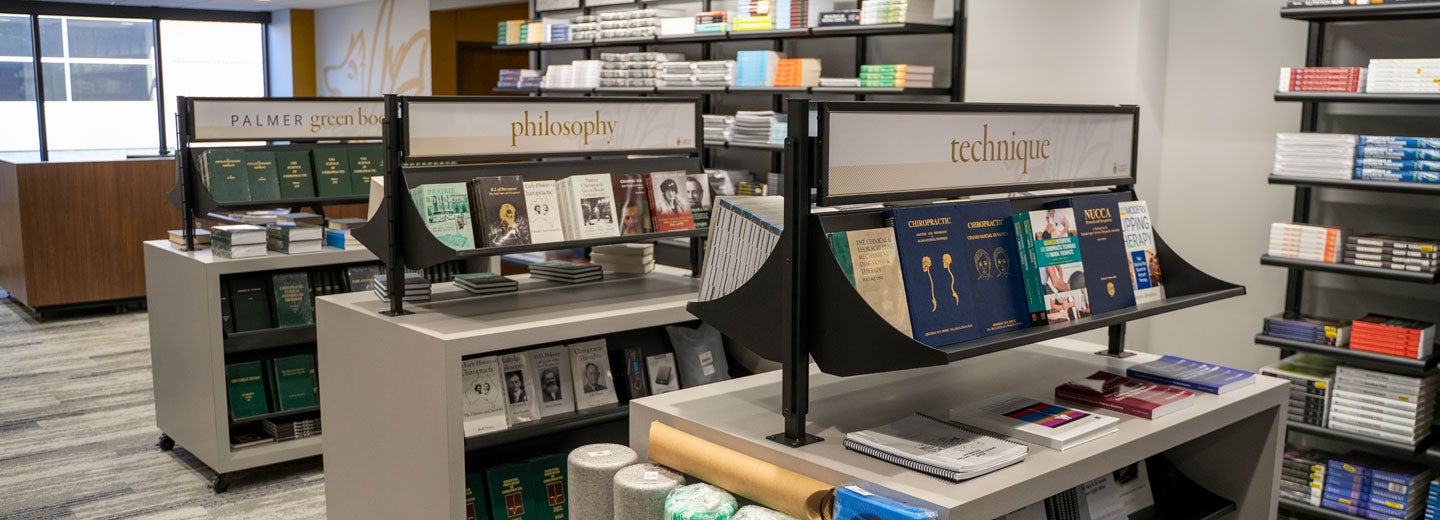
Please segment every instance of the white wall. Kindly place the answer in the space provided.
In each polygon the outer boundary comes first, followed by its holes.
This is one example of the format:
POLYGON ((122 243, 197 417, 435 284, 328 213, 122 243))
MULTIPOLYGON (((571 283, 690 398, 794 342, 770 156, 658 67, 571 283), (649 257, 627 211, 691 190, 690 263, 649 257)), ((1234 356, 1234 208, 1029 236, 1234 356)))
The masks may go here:
POLYGON ((317 93, 321 96, 375 96, 386 94, 429 95, 431 91, 430 0, 378 0, 371 2, 317 10, 315 17, 317 72, 317 93))

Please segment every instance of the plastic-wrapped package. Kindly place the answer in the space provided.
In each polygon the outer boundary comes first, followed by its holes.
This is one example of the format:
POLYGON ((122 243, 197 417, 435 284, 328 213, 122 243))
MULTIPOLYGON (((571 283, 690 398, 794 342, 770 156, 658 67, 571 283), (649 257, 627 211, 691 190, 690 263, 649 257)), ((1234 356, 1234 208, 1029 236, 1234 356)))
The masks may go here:
POLYGON ((837 488, 833 516, 833 520, 915 520, 938 519, 938 513, 923 508, 907 504, 894 499, 882 496, 857 484, 837 488))
POLYGON ((677 488, 665 499, 665 520, 731 520, 738 508, 736 498, 722 489, 708 484, 698 483, 677 488))
POLYGON ((740 508, 732 518, 732 520, 798 520, 793 517, 758 505, 748 505, 740 508))

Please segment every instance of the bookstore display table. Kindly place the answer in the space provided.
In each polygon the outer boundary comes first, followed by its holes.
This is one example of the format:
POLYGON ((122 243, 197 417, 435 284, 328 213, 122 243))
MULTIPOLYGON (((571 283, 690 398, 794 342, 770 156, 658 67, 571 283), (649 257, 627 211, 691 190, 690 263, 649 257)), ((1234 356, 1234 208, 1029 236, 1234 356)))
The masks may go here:
POLYGON ((603 422, 615 422, 622 432, 627 406, 589 410, 467 438, 463 430, 462 357, 695 320, 684 308, 697 294, 699 282, 680 269, 659 267, 643 276, 616 275, 599 282, 572 285, 514 276, 520 285, 518 292, 475 297, 450 283, 432 285, 432 301, 405 304, 413 314, 391 317, 380 314, 390 307, 368 292, 320 297, 317 303, 321 405, 325 411, 326 507, 330 517, 352 519, 435 518, 464 519, 466 452, 552 435, 603 422))
POLYGON ((1032 445, 1025 462, 959 484, 953 483, 844 449, 844 433, 880 426, 917 411, 945 417, 949 408, 1001 393, 1014 393, 1054 402, 1054 387, 1107 367, 1120 373, 1128 366, 1159 358, 1144 352, 1123 360, 1093 355, 1104 346, 1068 339, 1057 339, 944 366, 845 378, 826 375, 811 366, 809 430, 825 441, 792 449, 764 438, 780 430, 781 373, 777 371, 631 401, 631 445, 644 457, 650 422, 658 421, 723 446, 837 486, 857 481, 873 482, 928 503, 945 518, 995 518, 1147 457, 1163 453, 1198 484, 1236 503, 1236 518, 1274 518, 1288 382, 1258 375, 1255 383, 1221 395, 1198 394, 1190 407, 1153 421, 1097 409, 1120 420, 1118 432, 1060 452, 1032 445))

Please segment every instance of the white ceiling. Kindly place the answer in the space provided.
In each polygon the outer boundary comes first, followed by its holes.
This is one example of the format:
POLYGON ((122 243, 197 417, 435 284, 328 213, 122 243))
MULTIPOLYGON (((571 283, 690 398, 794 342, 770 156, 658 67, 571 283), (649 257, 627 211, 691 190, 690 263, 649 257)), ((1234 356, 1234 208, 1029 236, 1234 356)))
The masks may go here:
POLYGON ((104 1, 82 0, 57 0, 73 3, 143 7, 155 7, 208 9, 242 11, 272 11, 290 9, 319 9, 366 2, 371 0, 272 0, 268 1, 252 0, 118 0, 104 1))

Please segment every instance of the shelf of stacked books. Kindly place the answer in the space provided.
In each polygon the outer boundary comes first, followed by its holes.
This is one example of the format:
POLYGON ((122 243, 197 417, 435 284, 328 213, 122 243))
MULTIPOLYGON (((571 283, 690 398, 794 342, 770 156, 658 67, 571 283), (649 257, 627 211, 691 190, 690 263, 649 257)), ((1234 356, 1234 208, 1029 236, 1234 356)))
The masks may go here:
POLYGON ((369 198, 369 178, 379 174, 381 165, 380 126, 381 102, 374 98, 181 98, 179 104, 178 184, 166 197, 183 213, 187 237, 195 228, 195 220, 219 211, 287 207, 320 207, 330 204, 363 203, 369 198))
POLYGON ((1435 442, 1436 438, 1434 434, 1429 434, 1413 444, 1385 440, 1357 433, 1343 431, 1321 426, 1297 422, 1292 420, 1287 423, 1287 427, 1291 432, 1301 433, 1340 440, 1371 453, 1409 459, 1425 453, 1435 442))
POLYGON ((1261 333, 1254 337, 1255 344, 1280 348, 1285 350, 1311 353, 1342 360, 1348 364, 1382 369, 1399 374, 1412 375, 1423 375, 1434 369, 1440 361, 1440 355, 1432 354, 1419 359, 1414 359, 1385 354, 1316 343, 1261 333))
POLYGON ((1416 194, 1425 195, 1440 195, 1440 184, 1412 183, 1342 178, 1323 178, 1275 175, 1268 176, 1268 184, 1310 187, 1333 188, 1353 190, 1416 194))
POLYGON ((1440 2, 1432 1, 1413 1, 1374 3, 1367 5, 1338 5, 1333 2, 1300 0, 1290 2, 1288 6, 1280 9, 1281 18, 1311 21, 1335 22, 1415 19, 1440 17, 1440 2))
POLYGON ((1360 92, 1275 92, 1274 101, 1304 102, 1362 103, 1411 104, 1440 104, 1440 94, 1414 93, 1382 93, 1360 92))
POLYGON ((1440 279, 1434 271, 1428 272, 1418 272, 1378 267, 1370 267, 1351 264, 1292 258, 1267 254, 1260 257, 1261 264, 1265 265, 1310 271, 1327 272, 1355 276, 1393 280, 1426 284, 1433 284, 1440 283, 1440 279))
POLYGON ((498 49, 515 50, 535 50, 568 49, 647 45, 661 45, 669 43, 684 43, 771 39, 789 39, 815 37, 893 36, 898 35, 951 33, 953 29, 950 25, 911 23, 829 26, 805 28, 718 32, 706 34, 669 34, 641 37, 611 38, 592 40, 555 41, 538 43, 497 44, 498 49))

